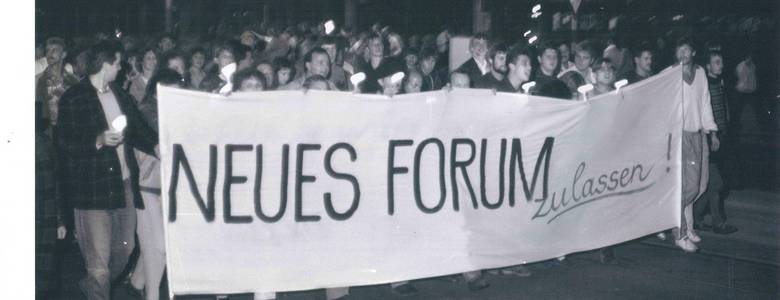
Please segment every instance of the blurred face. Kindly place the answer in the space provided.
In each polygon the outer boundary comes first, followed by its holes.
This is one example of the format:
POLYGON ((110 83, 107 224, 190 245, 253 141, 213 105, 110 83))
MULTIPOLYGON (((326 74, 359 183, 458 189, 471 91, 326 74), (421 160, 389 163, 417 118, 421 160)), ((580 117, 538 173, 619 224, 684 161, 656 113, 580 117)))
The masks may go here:
POLYGON ((492 65, 493 70, 501 74, 506 74, 507 70, 506 57, 506 53, 502 52, 497 52, 494 56, 493 58, 492 65))
POLYGON ((382 57, 383 55, 384 48, 381 38, 374 38, 370 40, 369 41, 369 48, 370 56, 375 57, 382 57))
POLYGON ((692 62, 693 57, 695 53, 690 45, 684 44, 678 47, 677 47, 675 52, 675 56, 678 62, 683 65, 690 65, 692 62))
POLYGON ((241 44, 251 47, 254 47, 256 40, 255 36, 252 32, 248 31, 244 31, 240 36, 240 40, 241 44))
POLYGON ((330 59, 330 61, 332 64, 335 60, 337 52, 337 48, 335 44, 324 44, 320 47, 322 48, 327 52, 330 59))
POLYGON ((531 60, 528 56, 524 55, 519 55, 517 61, 513 64, 510 63, 510 71, 515 77, 519 78, 522 83, 529 80, 532 69, 531 60))
POLYGON ((160 49, 164 52, 166 52, 174 48, 175 47, 175 43, 172 39, 168 37, 165 37, 161 39, 158 45, 160 49))
POLYGON ((291 71, 289 68, 281 68, 277 73, 277 80, 280 84, 284 84, 288 83, 290 79, 291 71))
POLYGON ((396 94, 400 91, 400 88, 401 82, 395 83, 393 83, 391 77, 393 76, 390 76, 383 78, 381 82, 382 82, 381 86, 383 87, 383 95, 392 96, 396 94))
POLYGON ((155 53, 151 51, 147 51, 143 56, 142 67, 144 71, 151 71, 155 69, 157 65, 157 58, 155 53))
POLYGON ((243 92, 252 91, 262 91, 264 88, 262 82, 257 78, 253 76, 250 76, 250 77, 242 81, 239 90, 243 92))
POLYGON ((543 50, 545 51, 539 57, 540 66, 543 73, 550 76, 552 76, 558 64, 558 52, 553 49, 547 49, 543 50))
POLYGON ((413 54, 407 54, 404 58, 407 68, 411 69, 417 66, 417 62, 418 60, 417 55, 413 54))
POLYGON ((185 64, 183 59, 179 57, 175 57, 177 58, 169 59, 167 67, 174 70, 182 76, 186 75, 185 74, 185 64))
POLYGON ((569 60, 571 56, 571 52, 569 46, 566 44, 562 44, 558 46, 558 50, 560 54, 560 58, 561 62, 564 62, 569 61, 569 60))
POLYGON ((61 45, 57 44, 51 44, 46 46, 45 50, 47 63, 50 65, 61 63, 64 58, 66 53, 61 45))
POLYGON ((593 58, 591 54, 587 51, 577 51, 575 57, 575 65, 578 70, 583 72, 588 69, 593 62, 593 58))
POLYGON ((607 86, 612 87, 615 81, 615 73, 614 69, 612 65, 605 62, 596 72, 596 79, 598 84, 606 85, 607 86))
POLYGON ((113 81, 116 77, 117 73, 121 70, 121 56, 120 52, 115 54, 115 59, 113 63, 104 62, 103 64, 104 78, 107 82, 109 82, 113 81))
POLYGON ((221 50, 223 51, 220 51, 215 59, 215 61, 219 67, 219 68, 223 68, 223 67, 235 62, 235 59, 233 55, 230 51, 226 50, 221 50))
POLYGON ((327 54, 319 53, 313 53, 311 58, 311 62, 306 62, 306 67, 309 72, 309 75, 320 75, 327 78, 329 72, 330 62, 329 58, 327 54))
POLYGON ((650 73, 652 68, 653 56, 651 52, 647 51, 643 51, 639 57, 634 57, 636 67, 640 70, 646 73, 650 73))
POLYGON ((274 74, 272 66, 266 63, 262 63, 257 65, 256 69, 263 74, 267 78, 273 78, 274 76, 273 77, 274 74))
POLYGON ((723 61, 722 56, 716 55, 718 56, 714 56, 710 57, 710 60, 706 66, 708 73, 715 76, 719 76, 722 74, 723 68, 723 61))
POLYGON ((204 54, 200 52, 195 52, 197 53, 194 53, 191 60, 192 60, 192 66, 198 69, 202 69, 205 63, 205 56, 204 54))
POLYGON ((473 39, 470 44, 470 50, 472 54, 472 56, 476 58, 483 59, 485 56, 488 50, 488 44, 487 40, 483 39, 473 39))
POLYGON ((469 88, 470 83, 469 78, 466 74, 457 73, 452 75, 451 82, 451 86, 455 88, 469 88))
POLYGON ((434 57, 429 57, 421 61, 421 63, 420 68, 423 73, 423 74, 428 75, 431 73, 435 66, 436 62, 436 58, 434 57))
POLYGON ((415 93, 420 92, 421 89, 422 79, 419 73, 413 72, 411 72, 404 86, 404 89, 405 93, 415 93))

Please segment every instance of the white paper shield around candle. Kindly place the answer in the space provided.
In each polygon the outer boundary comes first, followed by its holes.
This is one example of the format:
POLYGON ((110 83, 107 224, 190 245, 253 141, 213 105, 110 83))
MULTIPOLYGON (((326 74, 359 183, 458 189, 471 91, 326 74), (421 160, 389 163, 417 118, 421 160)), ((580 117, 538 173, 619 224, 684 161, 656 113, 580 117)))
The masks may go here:
POLYGON ((625 79, 615 82, 614 87, 615 85, 616 90, 620 90, 620 88, 628 84, 628 81, 625 79))
POLYGON ((325 30, 325 34, 328 35, 335 29, 335 25, 333 21, 332 20, 328 20, 324 25, 325 30))
POLYGON ((527 94, 528 94, 530 89, 536 85, 535 81, 531 81, 522 85, 521 87, 526 95, 527 94))
POLYGON ((393 84, 397 84, 401 82, 404 77, 405 76, 403 72, 398 72, 394 74, 393 74, 391 78, 391 81, 393 84))
POLYGON ((114 132, 120 132, 124 130, 127 124, 127 120, 125 115, 120 115, 112 121, 111 126, 114 132))
POLYGON ((353 86, 357 86, 360 83, 365 80, 366 76, 365 73, 361 72, 355 74, 350 77, 350 80, 353 86))

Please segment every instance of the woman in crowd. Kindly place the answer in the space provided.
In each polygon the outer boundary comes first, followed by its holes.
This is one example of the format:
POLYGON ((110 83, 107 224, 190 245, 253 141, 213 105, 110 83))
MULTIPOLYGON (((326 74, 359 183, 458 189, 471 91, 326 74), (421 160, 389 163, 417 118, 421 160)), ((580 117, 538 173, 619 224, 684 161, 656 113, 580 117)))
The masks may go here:
POLYGON ((295 69, 292 63, 287 59, 283 57, 279 57, 274 60, 274 73, 275 75, 273 80, 269 80, 269 85, 271 85, 270 81, 274 81, 272 86, 268 89, 274 88, 279 86, 283 86, 287 84, 295 78, 296 74, 295 69))
POLYGON ((189 84, 192 89, 200 89, 200 85, 202 81, 206 75, 204 68, 206 60, 206 51, 201 47, 195 47, 191 52, 189 59, 190 66, 186 75, 186 80, 189 84))
POLYGON ((256 69, 249 68, 247 69, 241 70, 235 73, 232 79, 233 91, 247 92, 252 91, 264 91, 267 85, 267 81, 265 75, 256 69))
MULTIPOLYGON (((163 231, 163 217, 161 199, 161 185, 160 162, 159 158, 134 149, 134 153, 138 166, 137 173, 131 176, 137 176, 143 205, 136 209, 136 228, 140 249, 140 255, 127 289, 130 293, 138 295, 143 294, 146 300, 155 300, 160 299, 159 293, 161 280, 165 269, 165 241, 163 231)), ((167 68, 162 68, 156 72, 149 81, 145 94, 146 98, 139 104, 139 110, 149 126, 157 131, 158 127, 157 104, 157 84, 182 88, 184 80, 179 71, 167 68)))
POLYGON ((129 89, 129 93, 134 97, 137 102, 144 100, 147 85, 157 67, 158 61, 158 56, 154 48, 149 47, 140 52, 140 60, 137 60, 137 65, 136 69, 140 71, 136 76, 132 78, 129 89))

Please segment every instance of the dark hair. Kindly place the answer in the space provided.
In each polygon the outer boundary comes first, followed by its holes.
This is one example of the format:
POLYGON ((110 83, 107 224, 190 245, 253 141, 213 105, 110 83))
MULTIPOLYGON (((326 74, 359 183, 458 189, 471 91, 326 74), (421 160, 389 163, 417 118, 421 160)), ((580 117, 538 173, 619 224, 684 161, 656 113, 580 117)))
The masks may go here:
POLYGON ((557 47, 552 42, 546 41, 541 41, 536 47, 536 52, 538 57, 541 57, 546 50, 549 49, 554 50, 556 54, 559 54, 559 51, 557 47))
POLYGON ((534 90, 534 95, 556 98, 563 99, 572 99, 572 94, 569 88, 563 81, 557 80, 548 80, 537 86, 534 90))
POLYGON ((146 87, 145 98, 152 97, 156 97, 156 87, 158 83, 164 85, 183 84, 184 81, 181 75, 176 71, 172 69, 168 68, 160 68, 153 74, 148 83, 146 87))
POLYGON ((436 49, 435 49, 431 47, 424 47, 420 52, 420 60, 424 60, 432 57, 432 58, 436 59, 438 56, 436 49))
POLYGON ((693 40, 690 36, 686 35, 684 35, 679 37, 676 41, 675 46, 675 50, 682 46, 686 45, 693 49, 695 49, 693 40))
MULTIPOLYGON (((278 57, 273 60, 273 66, 274 74, 278 73, 280 69, 287 68, 290 70, 290 75, 289 79, 291 80, 295 77, 296 73, 296 69, 292 62, 290 62, 287 58, 283 57, 278 57)), ((277 82, 276 84, 287 84, 285 83, 281 83, 277 82)))
POLYGON ((207 60, 208 52, 202 47, 198 46, 193 48, 192 48, 189 53, 188 58, 187 60, 190 61, 195 54, 198 53, 202 53, 207 60))
POLYGON ((586 40, 577 44, 576 51, 575 49, 574 53, 581 51, 583 51, 588 52, 593 58, 595 55, 595 50, 591 42, 586 40))
POLYGON ((720 56, 722 59, 723 57, 722 52, 718 51, 707 51, 705 56, 706 60, 704 63, 707 64, 709 64, 713 57, 720 56))
POLYGON ((504 43, 498 43, 491 48, 489 53, 488 56, 489 58, 494 59, 496 54, 503 52, 503 53, 508 54, 508 48, 506 44, 504 43))
POLYGON ((188 62, 180 52, 173 50, 174 51, 169 51, 162 55, 162 56, 158 61, 157 68, 160 69, 164 68, 168 68, 168 63, 172 60, 178 58, 182 59, 185 65, 185 69, 187 68, 188 64, 188 62))
POLYGON ((476 34, 470 39, 469 46, 470 47, 472 42, 476 40, 485 40, 489 42, 490 40, 487 34, 486 34, 482 32, 476 34))
POLYGON ((87 69, 88 75, 93 75, 99 73, 102 69, 104 63, 113 64, 116 60, 116 54, 121 52, 121 46, 118 42, 112 41, 101 41, 90 48, 87 58, 87 69))
POLYGON ((239 61, 239 59, 237 59, 236 51, 235 47, 231 43, 225 42, 216 46, 213 52, 213 56, 214 58, 218 57, 221 52, 226 51, 230 52, 233 56, 235 61, 239 61))
POLYGON ((172 42, 177 43, 177 39, 175 35, 172 33, 164 32, 166 33, 162 33, 157 40, 157 44, 159 44, 163 39, 167 38, 171 40, 172 42))
POLYGON ((242 82, 248 79, 253 77, 259 80, 263 86, 263 90, 264 89, 268 88, 268 82, 264 75, 259 71, 254 68, 248 68, 238 71, 232 75, 232 79, 231 79, 233 87, 233 91, 238 91, 240 88, 242 82))
POLYGON ((59 37, 51 37, 45 40, 45 46, 52 45, 59 45, 65 50, 67 49, 66 46, 65 40, 59 37))
POLYGON ((324 77, 320 75, 312 75, 305 79, 302 85, 302 87, 306 89, 310 89, 312 85, 316 82, 322 82, 326 83, 326 86, 328 86, 328 90, 330 90, 330 85, 327 84, 328 80, 324 77))
POLYGON ((648 52, 652 54, 654 54, 655 49, 651 43, 647 41, 641 41, 633 50, 633 57, 637 58, 641 57, 642 53, 644 52, 648 52))
POLYGON ((238 62, 244 60, 247 56, 247 52, 251 52, 252 48, 246 45, 240 43, 236 43, 233 45, 234 51, 234 58, 236 62, 238 62))
POLYGON ((513 64, 517 63, 517 60, 519 56, 524 55, 528 57, 530 59, 533 57, 530 50, 527 47, 518 45, 518 46, 513 47, 509 52, 507 56, 507 64, 513 64))
POLYGON ((315 47, 304 56, 304 62, 307 63, 311 63, 314 52, 315 53, 323 54, 329 57, 327 51, 320 47, 315 47))
POLYGON ((615 66, 609 58, 603 58, 599 57, 601 58, 597 58, 591 66, 593 72, 595 72, 599 70, 603 67, 604 64, 609 64, 613 72, 617 71, 615 66))

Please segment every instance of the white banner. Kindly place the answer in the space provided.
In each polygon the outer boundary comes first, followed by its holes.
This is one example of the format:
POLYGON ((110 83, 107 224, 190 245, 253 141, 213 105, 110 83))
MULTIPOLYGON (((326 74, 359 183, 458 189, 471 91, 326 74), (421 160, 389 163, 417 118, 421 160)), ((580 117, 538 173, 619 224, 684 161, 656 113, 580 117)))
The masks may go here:
POLYGON ((679 221, 680 192, 681 74, 677 67, 639 83, 581 102, 478 90, 439 91, 388 97, 324 91, 284 91, 234 94, 228 97, 161 87, 159 108, 169 291, 176 294, 284 291, 384 283, 534 262, 619 243, 676 226, 679 221))

